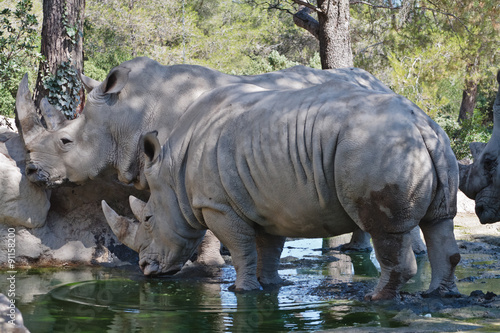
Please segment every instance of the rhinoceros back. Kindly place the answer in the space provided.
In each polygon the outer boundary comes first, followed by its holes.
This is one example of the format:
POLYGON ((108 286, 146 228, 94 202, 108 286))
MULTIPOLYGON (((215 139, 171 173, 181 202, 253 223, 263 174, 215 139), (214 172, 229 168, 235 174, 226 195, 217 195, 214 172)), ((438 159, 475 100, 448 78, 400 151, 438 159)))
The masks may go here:
POLYGON ((417 208, 410 197, 408 206, 401 197, 397 207, 389 207, 399 212, 390 212, 386 227, 390 231, 398 232, 411 229, 426 213, 437 187, 437 179, 426 145, 415 124, 418 119, 404 103, 399 107, 398 96, 392 93, 368 90, 342 80, 334 80, 322 85, 300 90, 272 91, 249 85, 226 87, 213 91, 193 105, 183 117, 166 145, 173 164, 173 174, 186 176, 182 180, 183 196, 191 205, 197 217, 201 218, 200 210, 207 207, 215 209, 230 207, 250 223, 257 223, 269 232, 284 235, 318 237, 345 233, 353 230, 357 224, 363 228, 359 207, 365 197, 369 198, 371 192, 382 190, 389 185, 396 189, 395 195, 411 192, 420 200, 417 208), (392 216, 398 216, 412 210, 408 225, 397 225, 392 216), (404 171, 406 167, 425 170, 416 177, 404 171), (411 163, 405 163, 406 151, 411 151, 411 163), (382 169, 387 158, 393 169, 382 169), (374 165, 360 165, 359 161, 374 161, 374 165), (380 139, 389 128, 392 137, 380 139), (392 146, 396 146, 396 157, 391 157, 392 146), (204 113, 198 112, 199 107, 209 111, 204 113))

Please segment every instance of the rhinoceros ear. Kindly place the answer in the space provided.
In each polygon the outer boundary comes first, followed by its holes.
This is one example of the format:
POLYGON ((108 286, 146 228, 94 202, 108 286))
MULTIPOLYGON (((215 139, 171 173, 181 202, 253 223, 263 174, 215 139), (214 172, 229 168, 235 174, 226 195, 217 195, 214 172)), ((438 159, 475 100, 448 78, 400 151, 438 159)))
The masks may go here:
POLYGON ((153 131, 143 135, 140 140, 141 144, 141 146, 146 156, 149 161, 149 163, 153 163, 158 157, 161 151, 161 146, 158 139, 158 133, 157 131, 153 131))
POLYGON ((87 93, 91 93, 90 92, 101 84, 101 82, 95 80, 82 74, 79 71, 79 75, 85 89, 87 93))
POLYGON ((40 104, 40 109, 46 123, 48 131, 52 131, 57 130, 66 120, 65 116, 58 110, 48 102, 47 98, 43 98, 40 104))
POLYGON ((487 143, 477 142, 473 142, 469 144, 469 148, 471 152, 471 154, 474 160, 477 160, 484 149, 486 147, 487 143))
POLYGON ((28 74, 25 74, 21 81, 17 92, 16 99, 15 115, 16 119, 16 125, 25 143, 28 143, 42 133, 45 129, 41 123, 31 96, 31 92, 28 85, 28 74))
POLYGON ((125 67, 117 66, 111 70, 107 77, 102 84, 103 90, 102 90, 104 94, 108 94, 119 93, 124 87, 128 81, 128 75, 131 70, 125 67))

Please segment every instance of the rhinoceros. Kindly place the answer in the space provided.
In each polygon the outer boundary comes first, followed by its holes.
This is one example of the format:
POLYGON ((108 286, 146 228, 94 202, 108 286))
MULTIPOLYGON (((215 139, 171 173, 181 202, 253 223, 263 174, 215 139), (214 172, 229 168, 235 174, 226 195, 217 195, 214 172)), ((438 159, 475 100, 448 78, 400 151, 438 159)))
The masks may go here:
POLYGON ((0 224, 3 223, 14 226, 23 226, 29 228, 41 227, 45 222, 50 206, 49 198, 50 192, 39 187, 29 181, 25 174, 24 146, 18 134, 12 131, 0 128, 0 224))
POLYGON ((217 87, 240 83, 249 83, 271 89, 293 89, 311 86, 336 78, 352 81, 361 86, 371 89, 383 91, 391 91, 385 85, 366 72, 360 69, 344 69, 325 71, 299 66, 287 70, 252 76, 239 76, 227 75, 201 66, 189 65, 164 66, 146 57, 140 57, 123 63, 112 69, 105 80, 101 83, 82 75, 82 80, 88 92, 87 100, 81 116, 73 120, 68 120, 44 99, 40 106, 47 128, 42 126, 32 106, 27 77, 20 84, 16 106, 17 116, 28 153, 26 172, 31 181, 50 187, 58 186, 66 182, 80 183, 98 177, 110 169, 117 173, 120 181, 127 184, 132 183, 139 189, 148 188, 141 173, 142 163, 138 148, 139 137, 143 134, 156 129, 160 140, 166 140, 179 118, 191 104, 205 92, 217 87))
POLYGON ((206 229, 210 230, 229 248, 237 275, 231 290, 240 291, 260 289, 261 285, 281 283, 278 268, 285 237, 327 237, 347 233, 360 228, 371 235, 376 255, 381 267, 381 275, 377 287, 366 297, 373 300, 394 298, 404 283, 416 273, 416 262, 411 247, 410 231, 419 225, 424 233, 432 270, 429 292, 445 295, 457 293, 453 272, 461 257, 453 233, 453 219, 456 214, 456 196, 458 184, 458 166, 447 136, 441 128, 413 103, 394 93, 367 89, 348 81, 335 79, 309 88, 281 91, 243 84, 218 88, 206 94, 193 103, 181 118, 162 148, 156 132, 145 134, 141 146, 145 153, 145 176, 152 192, 146 205, 131 197, 131 207, 140 223, 118 216, 105 201, 102 206, 108 222, 119 239, 139 253, 141 270, 148 275, 172 274, 180 269, 199 243, 206 229))
MULTIPOLYGON (((111 171, 118 174, 119 180, 125 183, 134 183, 137 188, 146 189, 147 185, 141 171, 143 163, 138 142, 140 135, 155 129, 159 132, 158 136, 161 141, 166 140, 179 118, 191 103, 205 92, 224 85, 242 83, 250 83, 270 89, 297 89, 322 83, 334 78, 348 81, 363 88, 391 93, 392 91, 368 72, 354 68, 323 71, 301 66, 296 66, 286 70, 254 76, 237 76, 227 75, 201 66, 185 65, 164 66, 148 58, 142 57, 125 62, 111 70, 106 79, 101 83, 84 76, 81 79, 89 92, 86 104, 81 116, 74 120, 67 120, 44 99, 40 105, 47 127, 42 126, 34 109, 26 76, 20 84, 16 106, 18 122, 28 151, 26 173, 31 181, 50 187, 58 186, 67 182, 81 183, 89 179, 93 179, 111 171)), ((369 239, 361 237, 365 242, 357 246, 364 247, 369 246, 369 239)), ((415 239, 421 243, 418 233, 415 239)))
MULTIPOLYGON (((487 144, 481 143, 472 143, 470 147, 474 162, 469 165, 459 165, 460 169, 460 182, 459 187, 464 194, 475 201, 475 211, 481 223, 486 224, 500 221, 500 170, 499 166, 500 148, 500 87, 493 106, 494 126, 491 138, 487 144)), ((497 74, 497 80, 500 85, 500 70, 497 74)))

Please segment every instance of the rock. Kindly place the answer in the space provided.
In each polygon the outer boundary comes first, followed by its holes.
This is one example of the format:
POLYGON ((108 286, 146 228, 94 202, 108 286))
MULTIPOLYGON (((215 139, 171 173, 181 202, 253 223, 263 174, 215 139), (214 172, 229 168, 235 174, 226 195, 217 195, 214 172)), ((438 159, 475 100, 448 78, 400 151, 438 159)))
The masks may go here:
POLYGON ((475 213, 475 201, 473 200, 468 198, 463 192, 459 190, 457 194, 457 212, 460 213, 475 213))
POLYGON ((22 315, 20 311, 15 306, 15 299, 13 302, 3 294, 0 293, 0 332, 17 333, 29 333, 29 330, 25 327, 22 315))

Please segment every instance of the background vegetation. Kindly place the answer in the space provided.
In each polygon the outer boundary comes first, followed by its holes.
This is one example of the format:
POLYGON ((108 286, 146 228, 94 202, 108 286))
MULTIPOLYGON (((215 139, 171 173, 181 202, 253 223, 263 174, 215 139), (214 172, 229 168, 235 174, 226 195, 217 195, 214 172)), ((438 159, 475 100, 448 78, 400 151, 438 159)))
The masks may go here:
MULTIPOLYGON (((375 0, 371 1, 351 1, 351 37, 355 65, 371 72, 394 90, 417 104, 443 127, 449 135, 458 158, 466 157, 468 143, 475 140, 488 141, 491 130, 492 105, 497 88, 495 79, 500 51, 500 7, 497 0, 475 1, 455 1, 449 0, 419 1, 375 0), (477 88, 477 99, 473 115, 461 122, 457 121, 464 90, 477 88)), ((294 4, 290 1, 180 0, 86 0, 83 38, 85 74, 97 80, 103 80, 110 69, 122 62, 137 56, 147 56, 167 65, 184 63, 204 65, 230 74, 254 74, 281 69, 299 64, 320 68, 317 40, 309 33, 295 25, 291 14, 294 4)), ((4 0, 6 9, 0 12, 0 114, 12 116, 17 86, 23 73, 28 72, 32 81, 38 69, 42 12, 41 0, 4 0)))

